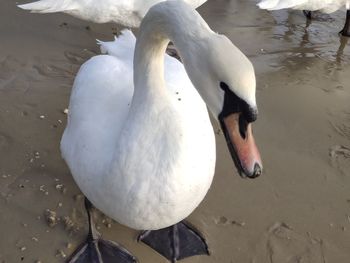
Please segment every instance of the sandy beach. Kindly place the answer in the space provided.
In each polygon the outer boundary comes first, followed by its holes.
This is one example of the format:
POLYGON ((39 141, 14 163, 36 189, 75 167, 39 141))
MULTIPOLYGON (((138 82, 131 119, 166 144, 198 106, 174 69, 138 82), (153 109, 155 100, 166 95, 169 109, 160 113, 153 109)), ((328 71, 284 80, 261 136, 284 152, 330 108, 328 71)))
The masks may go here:
MULTIPOLYGON (((205 199, 187 220, 200 230, 210 246, 211 256, 199 256, 180 261, 186 263, 350 263, 350 39, 339 37, 338 32, 342 27, 345 19, 345 9, 329 15, 319 14, 308 26, 302 12, 281 10, 273 13, 257 9, 255 0, 210 0, 198 10, 214 31, 227 35, 253 62, 257 78, 257 100, 259 108, 259 117, 253 128, 264 164, 264 174, 256 180, 244 180, 239 177, 229 154, 222 134, 217 132, 217 161, 214 182, 205 199)), ((112 24, 97 25, 79 20, 63 14, 31 14, 17 8, 14 0, 2 0, 0 4, 0 231, 0 263, 28 262, 45 263, 63 262, 85 237, 87 229, 83 198, 60 154, 59 145, 67 117, 64 111, 67 107, 74 76, 82 63, 100 51, 94 39, 110 40, 121 30, 120 26, 112 24)), ((167 260, 136 240, 137 232, 99 215, 97 225, 103 237, 120 243, 136 256, 141 263, 166 263, 167 260)))

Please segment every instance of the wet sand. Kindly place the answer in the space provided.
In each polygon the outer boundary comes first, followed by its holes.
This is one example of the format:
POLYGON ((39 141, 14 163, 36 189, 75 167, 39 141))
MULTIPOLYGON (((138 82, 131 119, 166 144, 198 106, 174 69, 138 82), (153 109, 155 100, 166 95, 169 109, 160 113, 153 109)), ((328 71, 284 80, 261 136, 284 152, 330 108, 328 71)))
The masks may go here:
MULTIPOLYGON (((350 252, 350 41, 337 35, 344 22, 344 12, 340 11, 331 15, 320 15, 307 28, 303 13, 282 11, 271 13, 256 9, 254 0, 210 0, 198 10, 215 31, 226 34, 253 62, 257 76, 257 98, 260 114, 254 130, 264 163, 265 173, 257 180, 243 180, 237 174, 226 148, 222 134, 217 134, 217 167, 213 184, 204 201, 188 219, 194 225, 202 232, 208 242, 212 255, 189 258, 181 262, 258 263, 290 263, 294 262, 321 263, 349 263, 350 252)), ((62 262, 85 237, 86 229, 82 197, 59 153, 59 142, 67 119, 63 111, 67 106, 74 76, 81 64, 99 51, 94 39, 110 40, 121 28, 113 24, 96 25, 61 14, 40 15, 27 13, 15 7, 15 1, 3 0, 0 4, 0 192, 0 262, 62 262)), ((137 232, 110 221, 100 214, 97 223, 104 237, 118 242, 126 247, 142 262, 168 262, 144 245, 136 242, 137 232)))

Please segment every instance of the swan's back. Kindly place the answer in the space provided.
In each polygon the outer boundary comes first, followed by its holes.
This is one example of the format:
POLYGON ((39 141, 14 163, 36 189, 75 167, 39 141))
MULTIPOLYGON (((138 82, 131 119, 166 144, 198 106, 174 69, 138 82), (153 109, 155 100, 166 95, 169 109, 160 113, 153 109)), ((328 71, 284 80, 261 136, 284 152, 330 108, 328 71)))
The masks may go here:
POLYGON ((325 13, 330 13, 334 12, 348 4, 349 4, 350 0, 262 0, 258 5, 261 9, 276 10, 288 8, 301 10, 305 10, 314 11, 318 10, 325 13))

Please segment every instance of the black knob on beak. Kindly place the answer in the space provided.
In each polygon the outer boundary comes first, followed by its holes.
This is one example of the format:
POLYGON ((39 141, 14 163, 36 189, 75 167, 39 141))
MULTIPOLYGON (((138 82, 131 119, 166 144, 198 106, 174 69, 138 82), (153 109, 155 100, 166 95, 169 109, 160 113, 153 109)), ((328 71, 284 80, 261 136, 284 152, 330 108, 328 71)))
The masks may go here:
POLYGON ((262 173, 262 167, 257 163, 255 163, 254 168, 254 170, 252 174, 248 176, 251 180, 252 179, 259 177, 262 173))

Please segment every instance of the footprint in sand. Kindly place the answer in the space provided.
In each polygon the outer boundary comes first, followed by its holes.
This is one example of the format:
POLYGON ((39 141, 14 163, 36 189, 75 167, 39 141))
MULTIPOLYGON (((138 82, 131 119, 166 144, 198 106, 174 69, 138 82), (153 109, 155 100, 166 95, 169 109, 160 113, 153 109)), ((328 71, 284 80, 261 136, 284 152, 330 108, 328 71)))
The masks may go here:
POLYGON ((345 158, 350 158, 350 148, 340 145, 336 145, 332 147, 331 146, 330 152, 330 156, 333 160, 336 159, 341 156, 345 158))
POLYGON ((341 145, 335 145, 330 148, 330 149, 329 153, 332 165, 340 170, 344 175, 349 175, 350 177, 350 147, 348 147, 341 145))
POLYGON ((251 262, 254 263, 313 263, 348 262, 348 255, 341 254, 338 249, 323 240, 314 238, 309 234, 300 234, 288 225, 282 222, 275 222, 265 233, 262 239, 258 243, 255 255, 251 262))
POLYGON ((36 63, 32 66, 36 71, 39 75, 46 77, 52 78, 54 77, 73 78, 81 65, 87 60, 97 54, 88 50, 84 50, 78 54, 73 52, 67 51, 64 52, 64 55, 68 62, 63 60, 51 61, 50 60, 51 64, 45 63, 39 59, 37 59, 36 63))
POLYGON ((39 63, 32 66, 38 73, 39 75, 50 78, 57 77, 69 78, 74 76, 75 72, 76 71, 73 71, 69 68, 65 68, 51 64, 51 65, 40 63, 39 63))
POLYGON ((15 72, 13 71, 18 71, 18 69, 24 66, 17 58, 11 55, 9 55, 0 60, 0 67, 1 69, 0 74, 0 78, 4 78, 5 77, 11 73, 15 72))
MULTIPOLYGON (((43 77, 69 77, 73 75, 70 71, 62 67, 56 66, 54 61, 52 65, 48 65, 44 63, 41 58, 35 58, 30 63, 22 61, 12 55, 9 55, 1 59, 0 60, 0 90, 8 89, 26 90, 32 85, 28 85, 28 82, 36 81, 40 81, 43 77)), ((56 64, 62 64, 61 62, 56 64)))
POLYGON ((275 223, 268 231, 268 237, 266 247, 267 251, 267 257, 271 263, 280 263, 303 262, 324 262, 324 257, 321 242, 313 239, 308 238, 297 233, 293 229, 287 225, 283 223, 275 223))
POLYGON ((335 19, 330 15, 325 13, 317 12, 313 12, 312 15, 312 20, 323 22, 327 22, 331 23, 335 22, 335 19))
POLYGON ((3 151, 9 148, 13 143, 13 139, 12 137, 8 135, 3 132, 0 132, 0 151, 3 151))
POLYGON ((332 118, 330 121, 331 126, 332 126, 337 133, 343 137, 350 140, 350 113, 345 111, 343 112, 335 112, 331 114, 332 118), (334 117, 336 116, 337 118, 334 117))
POLYGON ((247 224, 244 221, 230 220, 226 217, 224 216, 220 216, 222 217, 216 218, 214 220, 215 224, 221 226, 228 226, 233 225, 241 227, 243 227, 247 224))
POLYGON ((331 123, 333 127, 336 131, 337 133, 346 138, 350 140, 350 124, 344 123, 332 123, 334 122, 331 123))
POLYGON ((0 90, 6 88, 11 87, 11 85, 16 79, 18 75, 22 70, 22 69, 25 65, 21 63, 18 59, 11 55, 9 55, 4 58, 0 60, 0 90))
POLYGON ((68 51, 65 51, 64 54, 65 56, 71 64, 74 64, 79 66, 81 65, 87 60, 93 56, 98 55, 92 51, 88 50, 83 50, 85 51, 78 53, 80 54, 68 51))

